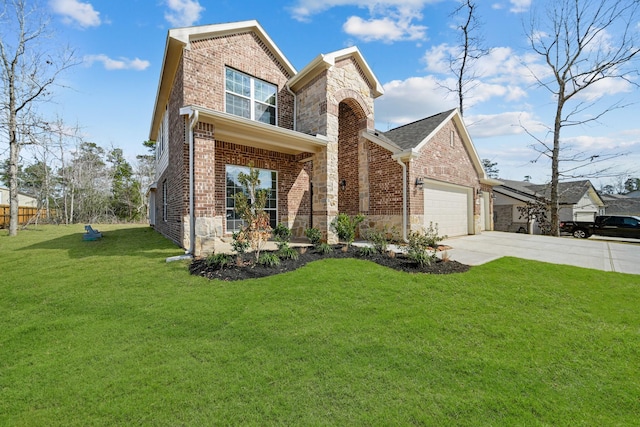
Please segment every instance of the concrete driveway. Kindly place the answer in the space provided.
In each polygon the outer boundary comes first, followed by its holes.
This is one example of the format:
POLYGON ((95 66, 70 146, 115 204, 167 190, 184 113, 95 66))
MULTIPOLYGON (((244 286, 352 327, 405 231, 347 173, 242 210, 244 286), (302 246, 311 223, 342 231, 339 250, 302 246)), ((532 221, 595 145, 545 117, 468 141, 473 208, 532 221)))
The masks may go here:
POLYGON ((612 241, 593 237, 589 239, 577 239, 570 237, 555 237, 491 231, 486 231, 481 234, 450 238, 441 243, 453 247, 448 252, 452 259, 468 265, 479 265, 505 256, 509 256, 558 264, 564 264, 607 271, 612 271, 640 275, 640 240, 626 242, 612 241))

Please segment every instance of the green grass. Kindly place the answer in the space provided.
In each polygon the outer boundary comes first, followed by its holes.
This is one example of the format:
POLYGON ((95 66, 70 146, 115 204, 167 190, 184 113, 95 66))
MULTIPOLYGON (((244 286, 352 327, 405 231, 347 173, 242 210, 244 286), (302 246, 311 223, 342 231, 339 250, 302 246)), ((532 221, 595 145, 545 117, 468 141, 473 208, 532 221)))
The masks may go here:
POLYGON ((640 405, 640 276, 629 275, 505 258, 457 275, 435 276, 400 273, 363 260, 322 260, 288 274, 240 282, 220 282, 189 276, 184 263, 165 263, 165 257, 181 254, 181 250, 147 227, 101 225, 105 238, 94 242, 82 242, 83 226, 43 227, 22 232, 15 239, 0 231, 0 425, 22 426, 242 425, 637 425, 640 405))

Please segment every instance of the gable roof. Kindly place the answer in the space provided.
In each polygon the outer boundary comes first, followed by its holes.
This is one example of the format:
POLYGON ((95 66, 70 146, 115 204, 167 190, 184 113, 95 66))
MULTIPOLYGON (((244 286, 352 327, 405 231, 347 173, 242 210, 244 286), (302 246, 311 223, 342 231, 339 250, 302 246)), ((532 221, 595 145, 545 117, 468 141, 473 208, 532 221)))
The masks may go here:
MULTIPOLYGON (((501 180, 503 184, 494 188, 497 192, 523 201, 532 200, 537 198, 550 199, 550 184, 535 184, 525 181, 501 180)), ((587 192, 593 200, 601 206, 604 206, 604 202, 589 180, 581 180, 579 181, 558 182, 558 193, 559 203, 565 205, 576 205, 587 192)))
POLYGON ((460 138, 468 153, 471 161, 482 183, 492 185, 498 185, 500 181, 488 178, 462 118, 457 108, 442 112, 390 130, 386 132, 378 131, 363 131, 362 136, 394 153, 394 158, 406 161, 417 157, 421 149, 449 122, 453 122, 459 134, 460 138))
POLYGON ((351 56, 356 62, 362 71, 372 87, 372 95, 374 99, 380 96, 384 93, 383 88, 359 50, 355 45, 354 46, 326 54, 320 54, 314 59, 298 73, 289 80, 288 85, 291 90, 295 91, 299 89, 314 78, 320 73, 334 66, 337 61, 351 56))
POLYGON ((156 133, 164 111, 163 108, 168 99, 183 49, 189 49, 191 42, 210 38, 252 32, 260 39, 290 75, 294 76, 297 72, 293 66, 271 39, 256 19, 238 22, 177 28, 168 31, 158 87, 152 117, 150 132, 150 140, 156 140, 156 133))
POLYGON ((444 125, 457 109, 453 109, 398 127, 382 133, 386 138, 392 141, 404 150, 408 149, 415 148, 423 142, 429 139, 437 130, 444 125))

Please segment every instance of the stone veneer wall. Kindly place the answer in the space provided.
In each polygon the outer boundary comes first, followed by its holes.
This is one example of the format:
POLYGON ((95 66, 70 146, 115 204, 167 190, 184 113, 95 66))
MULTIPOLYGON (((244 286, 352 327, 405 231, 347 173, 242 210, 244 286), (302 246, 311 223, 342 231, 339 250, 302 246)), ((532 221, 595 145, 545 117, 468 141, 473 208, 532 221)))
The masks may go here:
POLYGON ((410 229, 416 231, 424 228, 424 192, 411 185, 419 177, 437 180, 472 188, 474 196, 473 211, 475 228, 476 232, 480 232, 480 202, 475 190, 481 188, 477 172, 472 163, 471 157, 463 143, 455 124, 451 120, 422 148, 418 158, 409 163, 408 193, 409 197, 409 217, 410 229), (453 147, 451 143, 451 132, 453 132, 453 147))
MULTIPOLYGON (((299 132, 320 133, 324 131, 328 141, 326 149, 313 157, 313 181, 314 185, 313 206, 314 225, 320 229, 328 243, 337 242, 337 237, 330 228, 330 224, 339 211, 340 192, 339 187, 341 171, 339 169, 341 155, 346 155, 345 164, 355 163, 360 164, 362 151, 358 147, 361 142, 356 143, 356 153, 353 155, 353 145, 356 137, 353 129, 342 129, 345 146, 340 150, 342 124, 350 127, 355 122, 358 129, 373 128, 374 122, 371 85, 352 56, 337 61, 334 66, 318 75, 298 92, 298 109, 297 124, 299 132), (340 119, 340 104, 345 102, 343 113, 347 114, 349 108, 352 112, 340 119)), ((361 183, 368 181, 363 175, 351 176, 343 168, 342 173, 353 185, 348 184, 347 188, 358 189, 358 194, 345 195, 343 201, 350 204, 343 208, 353 211, 357 210, 352 199, 361 200, 361 192, 368 192, 361 183)))

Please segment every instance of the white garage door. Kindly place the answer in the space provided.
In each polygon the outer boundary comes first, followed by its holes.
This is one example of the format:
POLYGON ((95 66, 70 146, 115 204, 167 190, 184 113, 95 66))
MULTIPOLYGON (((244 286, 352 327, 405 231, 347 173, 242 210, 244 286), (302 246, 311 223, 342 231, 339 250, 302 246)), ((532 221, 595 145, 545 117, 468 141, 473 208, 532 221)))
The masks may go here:
POLYGON ((425 228, 429 226, 430 222, 438 225, 439 235, 454 236, 467 235, 469 230, 469 198, 471 197, 467 188, 455 186, 447 186, 439 184, 424 183, 424 210, 425 228))

